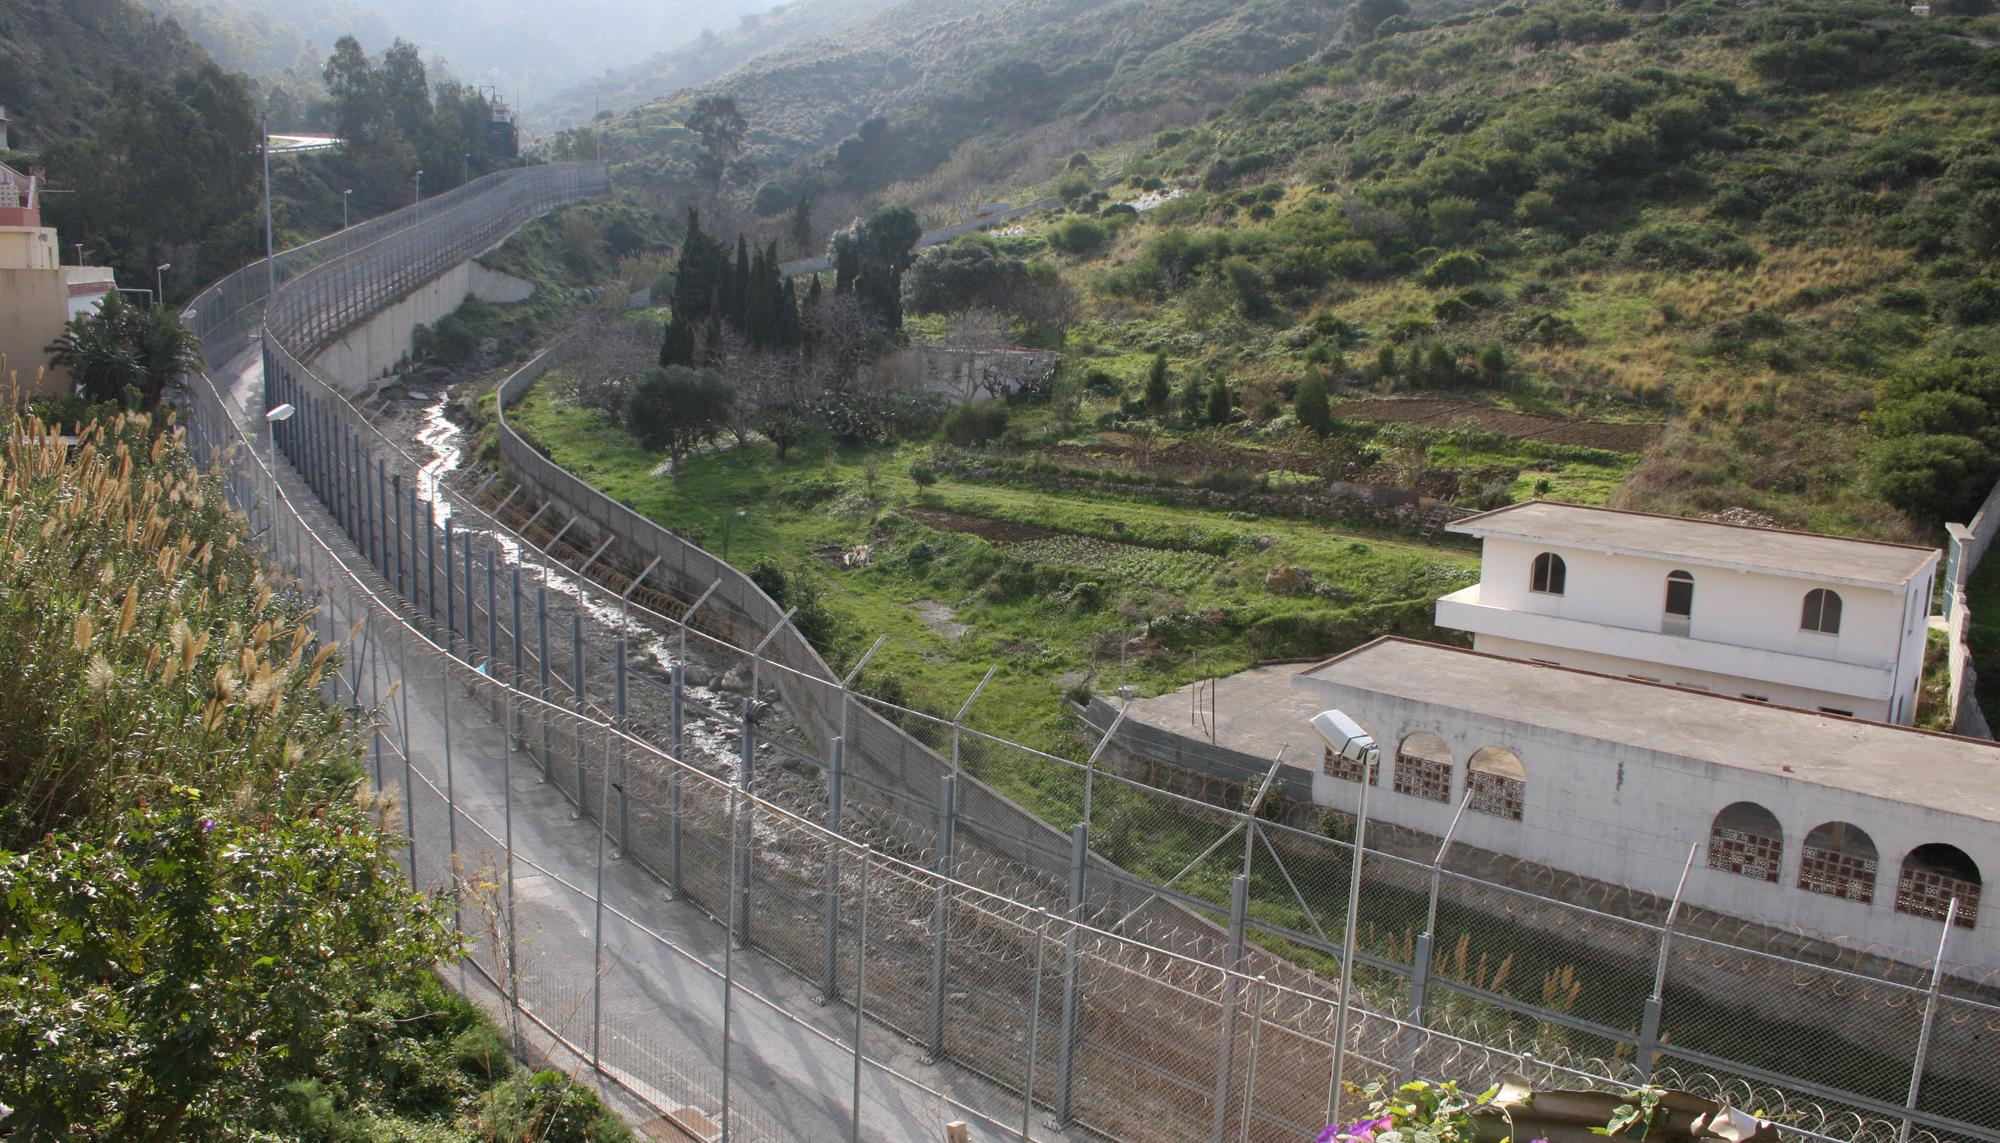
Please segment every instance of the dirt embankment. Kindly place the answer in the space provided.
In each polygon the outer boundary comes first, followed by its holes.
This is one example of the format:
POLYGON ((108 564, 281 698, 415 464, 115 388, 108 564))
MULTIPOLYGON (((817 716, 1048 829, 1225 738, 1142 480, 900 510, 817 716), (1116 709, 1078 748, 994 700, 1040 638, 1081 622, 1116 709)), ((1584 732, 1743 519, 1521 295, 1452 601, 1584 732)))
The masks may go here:
POLYGON ((1658 440, 1661 430, 1657 425, 1579 420, 1498 409, 1466 401, 1437 398, 1390 398, 1340 401, 1331 407, 1335 418, 1382 423, 1406 423, 1442 429, 1462 429, 1471 426, 1502 435, 1556 444, 1588 447, 1626 453, 1644 452, 1658 440))

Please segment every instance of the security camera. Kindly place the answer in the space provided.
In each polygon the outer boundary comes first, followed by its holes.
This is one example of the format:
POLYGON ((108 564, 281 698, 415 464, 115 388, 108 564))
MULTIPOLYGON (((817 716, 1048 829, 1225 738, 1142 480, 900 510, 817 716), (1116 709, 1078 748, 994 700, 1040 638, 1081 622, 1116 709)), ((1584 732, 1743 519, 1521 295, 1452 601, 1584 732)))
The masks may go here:
POLYGON ((1378 752, 1374 738, 1353 719, 1340 710, 1330 708, 1311 718, 1311 724, 1330 749, 1357 763, 1368 761, 1369 755, 1378 752))

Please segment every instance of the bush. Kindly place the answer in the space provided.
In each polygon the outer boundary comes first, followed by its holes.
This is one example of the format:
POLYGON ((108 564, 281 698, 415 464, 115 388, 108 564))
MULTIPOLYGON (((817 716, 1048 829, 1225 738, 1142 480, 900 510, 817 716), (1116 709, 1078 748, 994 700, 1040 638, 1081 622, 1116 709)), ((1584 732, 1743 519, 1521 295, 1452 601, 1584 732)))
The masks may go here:
POLYGON ((947 441, 960 447, 982 446, 998 438, 1007 431, 1009 418, 1007 408, 996 402, 961 404, 946 415, 941 427, 942 434, 947 441))
POLYGON ((1434 288, 1469 285, 1483 279, 1487 273, 1487 262, 1479 254, 1465 251, 1457 251, 1445 255, 1432 264, 1426 272, 1424 278, 1425 285, 1434 288))
POLYGON ((1086 218, 1073 217, 1066 219, 1049 234, 1049 244, 1057 250, 1079 256, 1087 256, 1101 249, 1109 241, 1109 231, 1101 224, 1086 218))
POLYGON ((517 1076, 490 1090, 482 1103, 485 1124, 493 1143, 625 1143, 635 1138, 627 1126, 604 1107, 592 1089, 557 1071, 545 1070, 529 1076, 517 1076))
POLYGON ((1893 438, 1884 444, 1872 460, 1872 487, 1887 501, 1921 519, 1933 522, 1969 520, 1996 480, 1996 466, 1992 453, 1977 440, 1959 435, 1925 434, 1893 438))

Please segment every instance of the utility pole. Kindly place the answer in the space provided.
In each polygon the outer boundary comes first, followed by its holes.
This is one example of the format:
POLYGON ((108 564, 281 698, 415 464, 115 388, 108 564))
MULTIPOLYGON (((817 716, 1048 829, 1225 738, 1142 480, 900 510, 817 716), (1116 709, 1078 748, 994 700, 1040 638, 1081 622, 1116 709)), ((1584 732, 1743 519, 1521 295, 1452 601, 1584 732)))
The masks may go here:
POLYGON ((349 227, 349 207, 353 190, 350 188, 342 191, 343 216, 342 231, 349 227))
POLYGON ((418 169, 415 173, 415 202, 420 204, 421 200, 421 180, 424 173, 423 169, 418 169))
POLYGON ((268 130, 268 115, 260 119, 262 134, 265 232, 266 248, 267 306, 275 296, 274 240, 270 166, 270 140, 268 130))

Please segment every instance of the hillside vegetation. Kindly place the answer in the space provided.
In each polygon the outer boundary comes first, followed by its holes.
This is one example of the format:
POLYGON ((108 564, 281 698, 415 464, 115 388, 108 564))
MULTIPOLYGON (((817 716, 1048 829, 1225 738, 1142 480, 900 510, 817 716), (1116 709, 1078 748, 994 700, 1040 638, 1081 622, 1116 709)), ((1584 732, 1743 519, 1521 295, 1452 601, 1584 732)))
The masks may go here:
POLYGON ((137 70, 141 59, 154 75, 195 67, 206 59, 205 53, 173 24, 157 20, 132 0, 0 0, 0 104, 14 121, 11 132, 13 147, 32 150, 81 133, 92 116, 108 104, 122 75, 137 70))

